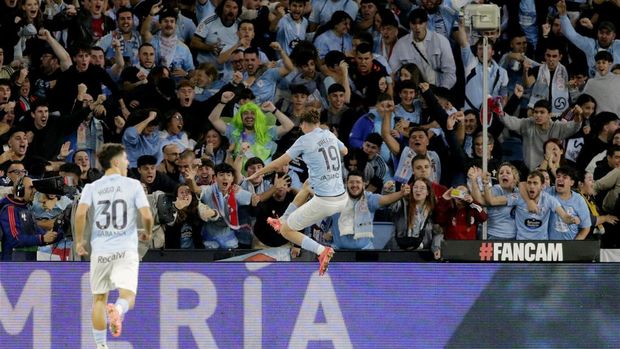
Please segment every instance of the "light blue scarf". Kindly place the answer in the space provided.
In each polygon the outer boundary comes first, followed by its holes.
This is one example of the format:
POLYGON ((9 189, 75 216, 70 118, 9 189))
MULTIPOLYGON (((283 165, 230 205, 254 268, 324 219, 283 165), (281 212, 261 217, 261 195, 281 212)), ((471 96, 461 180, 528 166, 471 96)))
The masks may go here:
POLYGON ((368 207, 367 193, 365 192, 362 197, 356 200, 349 199, 345 208, 342 212, 338 221, 339 230, 341 235, 353 235, 353 239, 368 238, 373 238, 373 216, 368 207))

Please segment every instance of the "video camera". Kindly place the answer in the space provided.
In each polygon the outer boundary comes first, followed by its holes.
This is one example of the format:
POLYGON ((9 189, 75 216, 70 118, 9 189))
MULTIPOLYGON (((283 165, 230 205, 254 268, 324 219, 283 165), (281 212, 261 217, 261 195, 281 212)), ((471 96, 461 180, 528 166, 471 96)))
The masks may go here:
POLYGON ((67 196, 74 196, 77 192, 77 188, 73 182, 73 178, 65 176, 56 176, 47 178, 33 180, 33 185, 36 190, 41 193, 50 195, 67 196))

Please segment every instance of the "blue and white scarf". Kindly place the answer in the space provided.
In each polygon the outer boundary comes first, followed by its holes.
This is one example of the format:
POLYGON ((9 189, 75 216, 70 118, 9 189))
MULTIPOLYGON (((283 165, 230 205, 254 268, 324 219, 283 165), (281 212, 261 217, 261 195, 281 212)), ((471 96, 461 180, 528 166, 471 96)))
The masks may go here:
POLYGON ((365 192, 360 199, 355 200, 349 199, 345 208, 341 213, 338 223, 340 235, 353 235, 353 239, 368 238, 373 238, 373 216, 369 209, 366 194, 365 192))

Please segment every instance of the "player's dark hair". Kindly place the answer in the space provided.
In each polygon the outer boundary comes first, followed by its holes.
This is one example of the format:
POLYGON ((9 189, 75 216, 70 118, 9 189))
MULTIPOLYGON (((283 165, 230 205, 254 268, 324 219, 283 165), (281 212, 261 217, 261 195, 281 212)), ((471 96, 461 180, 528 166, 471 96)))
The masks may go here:
POLYGON ((319 124, 320 122, 320 116, 318 112, 314 110, 309 110, 304 112, 300 118, 301 123, 305 122, 309 124, 319 124))
POLYGON ((113 158, 122 154, 126 150, 122 144, 112 143, 105 143, 97 155, 98 160, 102 167, 104 171, 112 167, 111 162, 113 158))

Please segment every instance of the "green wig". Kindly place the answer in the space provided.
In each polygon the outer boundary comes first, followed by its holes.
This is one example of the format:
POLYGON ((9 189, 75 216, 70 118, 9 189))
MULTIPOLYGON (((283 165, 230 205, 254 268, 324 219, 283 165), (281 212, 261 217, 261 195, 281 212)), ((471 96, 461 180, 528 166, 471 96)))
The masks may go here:
POLYGON ((235 114, 231 121, 232 128, 233 128, 231 141, 236 144, 235 150, 238 152, 241 146, 241 134, 244 130, 242 118, 242 114, 249 111, 253 113, 255 117, 254 127, 255 137, 255 144, 251 146, 252 151, 255 155, 263 160, 267 160, 271 155, 272 150, 269 146, 272 141, 269 131, 270 127, 275 126, 275 118, 270 115, 268 116, 263 113, 259 106, 251 102, 249 102, 240 107, 239 111, 235 114))

